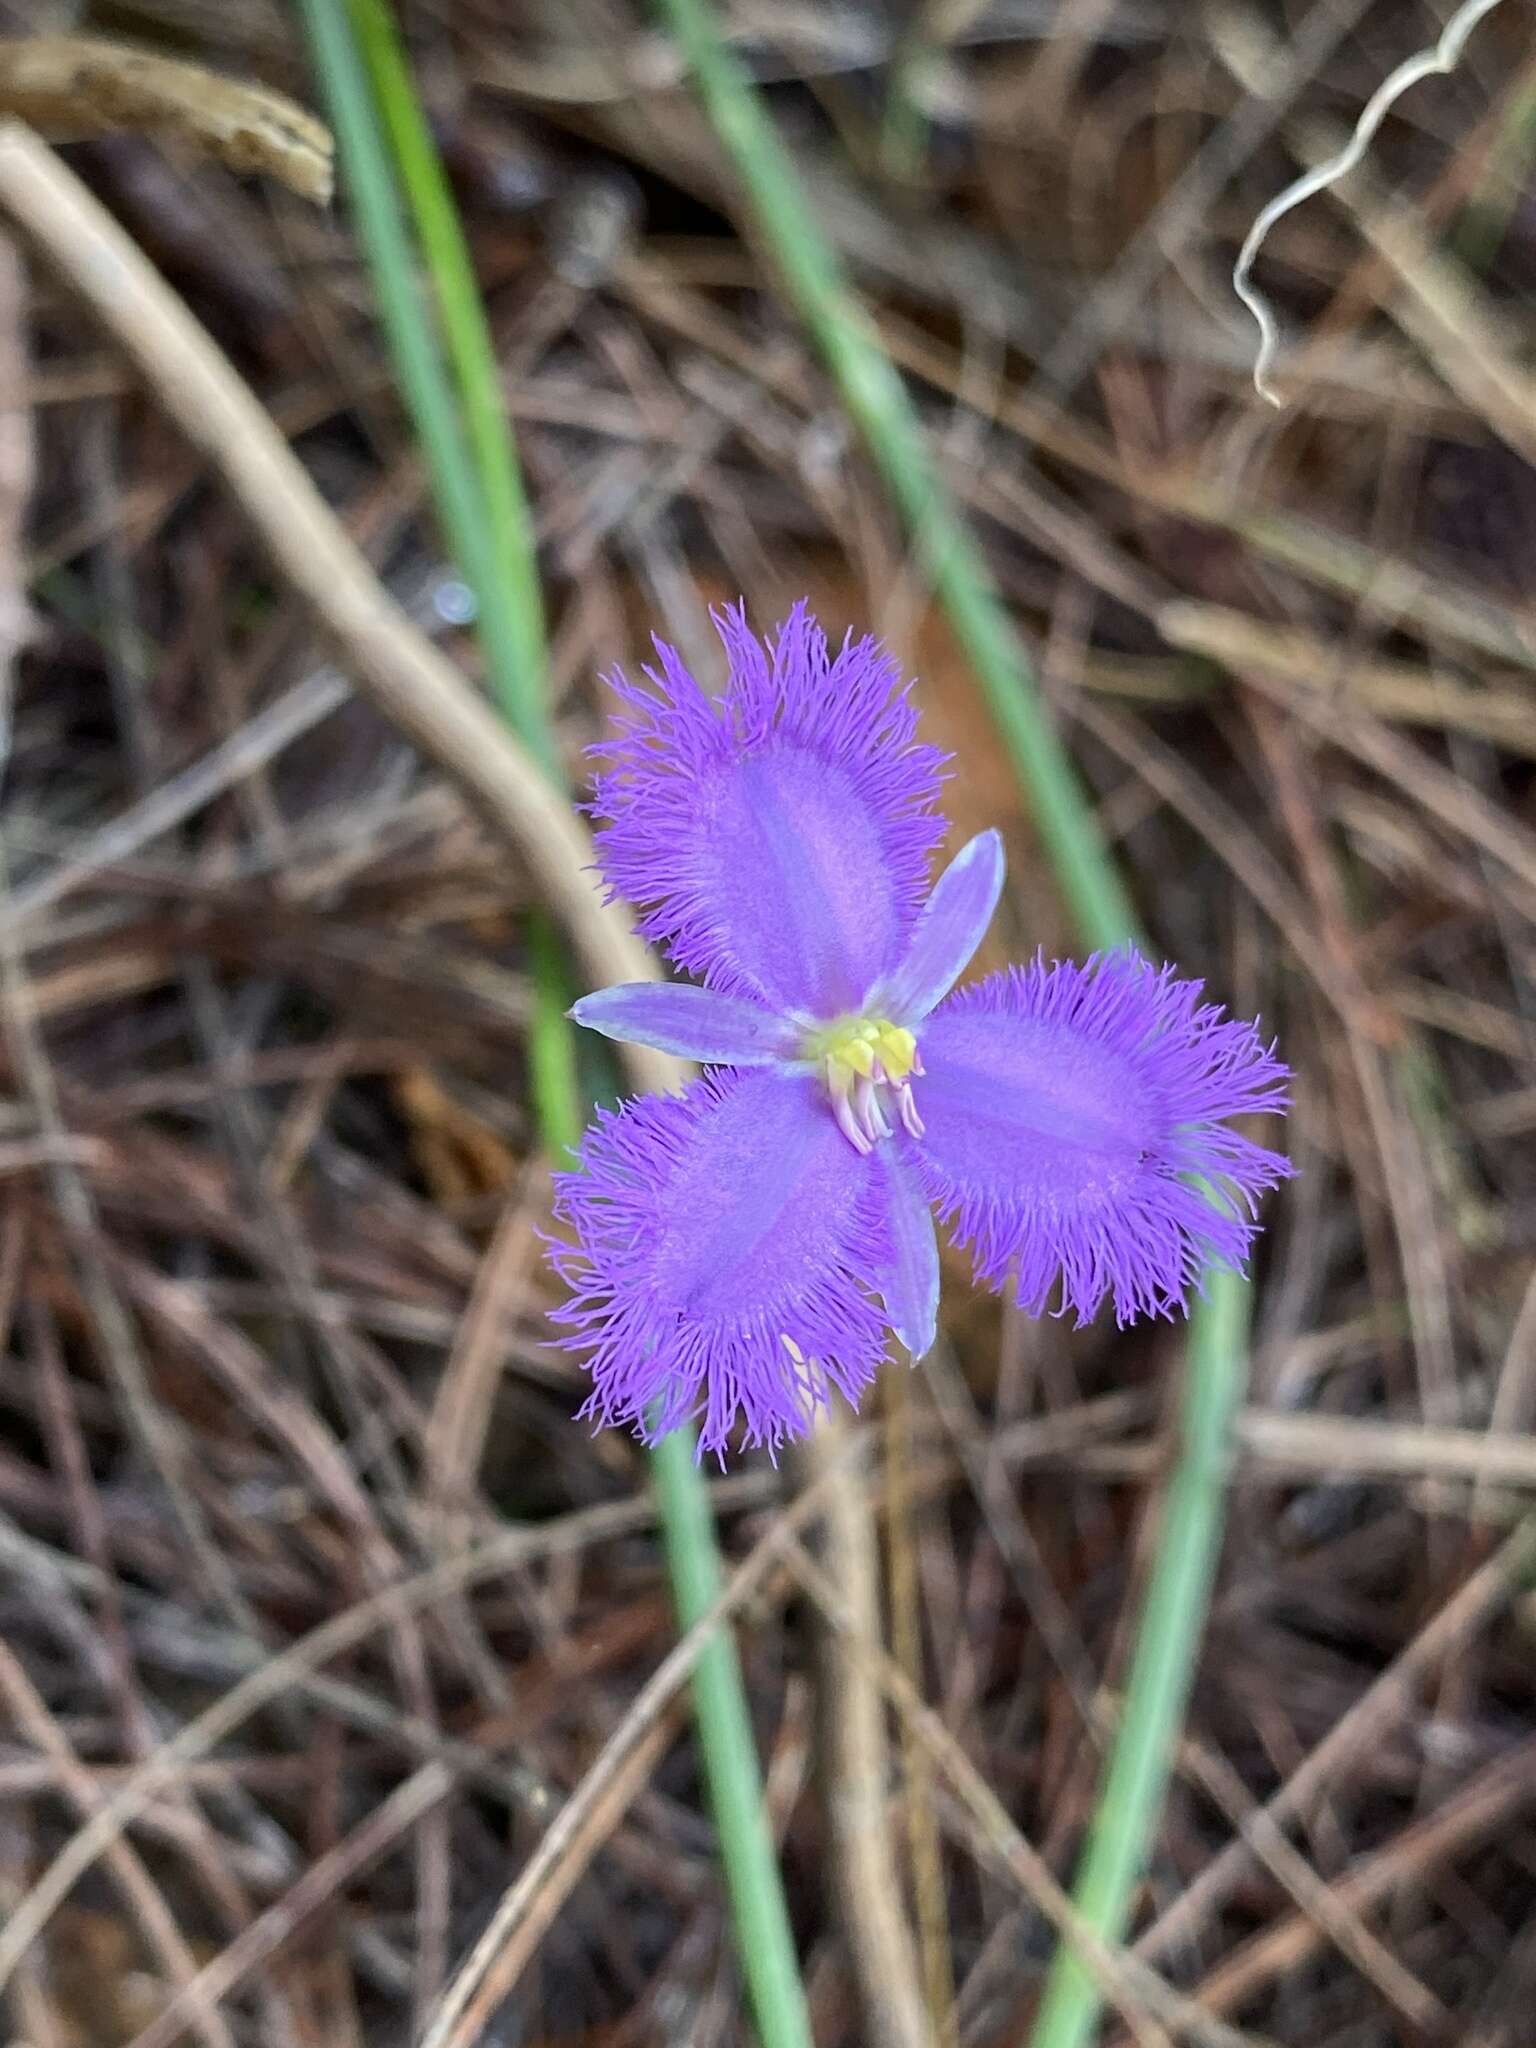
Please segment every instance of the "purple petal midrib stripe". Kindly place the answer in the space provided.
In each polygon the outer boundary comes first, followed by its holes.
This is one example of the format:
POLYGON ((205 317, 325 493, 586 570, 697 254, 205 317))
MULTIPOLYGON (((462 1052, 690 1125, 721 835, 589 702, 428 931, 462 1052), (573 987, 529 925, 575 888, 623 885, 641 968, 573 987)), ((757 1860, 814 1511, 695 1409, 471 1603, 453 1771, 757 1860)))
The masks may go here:
MULTIPOLYGON (((786 907, 785 934, 798 942, 805 959, 799 990, 774 989, 773 994, 782 1000, 794 997, 824 1016, 849 1007, 855 994, 850 963, 858 951, 836 919, 831 896, 819 886, 802 837, 784 809, 781 789, 775 785, 772 770, 786 765, 787 748, 766 756, 744 758, 738 768, 742 789, 750 798, 750 818, 767 864, 772 870, 770 885, 786 907)), ((833 772, 818 763, 822 774, 833 772)))
MULTIPOLYGON (((750 1259, 778 1224, 806 1165, 814 1140, 814 1131, 810 1131, 795 1146, 785 1146, 764 1157, 762 1173, 747 1183, 745 1199, 715 1213, 712 1230, 701 1232, 689 1265, 703 1277, 690 1284, 684 1297, 688 1307, 700 1313, 718 1305, 711 1296, 740 1286, 736 1277, 743 1262, 750 1259)), ((804 1086, 808 1084, 785 1076, 784 1086, 804 1086)))
POLYGON ((1055 1103, 1038 1096, 1031 1100, 1029 1087, 1016 1079, 966 1065, 928 1049, 919 1038, 928 1073, 915 1085, 919 1111, 932 1123, 950 1107, 967 1118, 1015 1134, 1024 1129, 1044 1141, 1087 1154, 1096 1152, 1122 1154, 1128 1146, 1140 1149, 1140 1131, 1127 1119, 1114 1120, 1113 1111, 1089 1110, 1079 1103, 1055 1103))

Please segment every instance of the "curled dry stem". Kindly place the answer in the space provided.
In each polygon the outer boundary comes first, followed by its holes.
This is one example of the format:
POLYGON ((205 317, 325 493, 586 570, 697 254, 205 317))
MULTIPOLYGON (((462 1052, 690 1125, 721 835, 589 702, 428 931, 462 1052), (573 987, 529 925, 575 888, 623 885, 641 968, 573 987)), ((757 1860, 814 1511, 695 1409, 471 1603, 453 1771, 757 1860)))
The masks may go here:
POLYGON ((1399 65, 1368 100, 1347 142, 1338 152, 1295 179, 1261 209, 1245 238, 1232 273, 1232 288, 1258 324, 1260 339, 1252 374, 1255 391, 1277 409, 1284 402, 1269 375, 1279 343, 1278 328, 1268 300, 1251 282, 1251 272, 1262 244, 1279 220, 1310 198, 1343 180, 1362 160, 1391 107, 1410 88, 1428 76, 1449 74, 1456 66, 1475 27, 1501 0, 1465 0, 1434 45, 1420 50, 1399 65))

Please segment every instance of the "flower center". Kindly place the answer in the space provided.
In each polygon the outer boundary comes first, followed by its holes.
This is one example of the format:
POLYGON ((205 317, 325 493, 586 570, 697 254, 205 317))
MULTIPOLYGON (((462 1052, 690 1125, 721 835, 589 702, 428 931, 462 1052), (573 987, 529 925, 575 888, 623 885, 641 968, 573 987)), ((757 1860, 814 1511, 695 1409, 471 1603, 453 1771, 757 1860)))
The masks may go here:
POLYGON ((916 1109, 911 1080, 924 1072, 914 1033, 884 1018, 843 1017, 809 1035, 804 1046, 805 1056, 821 1068, 838 1127, 861 1154, 869 1152, 877 1141, 894 1133, 885 1105, 892 1100, 903 1127, 914 1137, 922 1137, 924 1128, 916 1109))

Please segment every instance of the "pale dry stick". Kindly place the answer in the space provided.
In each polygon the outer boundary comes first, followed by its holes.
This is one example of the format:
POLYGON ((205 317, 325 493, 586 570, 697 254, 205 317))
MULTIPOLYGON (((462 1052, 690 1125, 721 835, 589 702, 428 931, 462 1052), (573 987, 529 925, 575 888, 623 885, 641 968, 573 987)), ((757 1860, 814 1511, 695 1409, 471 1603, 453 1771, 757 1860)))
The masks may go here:
MULTIPOLYGON (((903 1726, 901 1748, 906 1827, 918 1945, 927 2008, 939 2048, 958 2048, 958 2020, 946 1883, 940 1833, 932 1794, 932 1761, 903 1726)), ((886 1520, 891 1648, 899 1665, 918 1689, 923 1690, 923 1641, 917 1512, 912 1499, 913 1404, 912 1375, 898 1369, 885 1378, 886 1476, 880 1500, 886 1520)))
POLYGON ((830 1625, 848 1636, 853 1654, 861 1658, 895 1710, 908 1722, 969 1813, 990 1854, 1064 1940, 1070 1943, 1098 1982, 1106 2000, 1117 2007, 1134 2037, 1148 2048, 1170 2048, 1179 2034, 1203 2048, 1270 2048, 1260 2037, 1238 2032, 1210 2016, 1139 1961, 1130 1951, 1111 1946, 1081 1915, 1044 1860, 1015 1825, 1000 1800, 936 1712, 926 1704, 891 1657, 863 1634, 837 1589, 797 1541, 789 1545, 790 1569, 830 1625))
POLYGON ((1393 980, 1384 993, 1393 1013, 1493 1052, 1516 1066, 1532 1064, 1536 1033, 1527 1018, 1502 1009, 1496 1004, 1429 980, 1416 978, 1393 980))
MULTIPOLYGON (((1391 1423, 1340 1415, 1313 1415, 1249 1408, 1242 1410, 1235 1424, 1235 1440, 1241 1456, 1275 1470, 1314 1476, 1360 1477, 1365 1476, 1479 1480, 1527 1489, 1536 1487, 1536 1440, 1524 1434, 1391 1423)), ((1536 1314, 1531 1308, 1536 1291, 1536 1280, 1526 1302, 1527 1342, 1536 1342, 1536 1314)))
MULTIPOLYGON (((1496 1379, 1488 1432, 1481 1441, 1488 1447, 1506 1432, 1527 1431, 1530 1425, 1536 1393, 1536 1267, 1532 1268, 1496 1379)), ((1481 1468, 1472 1506, 1473 1520, 1483 1520, 1489 1509, 1488 1486, 1498 1476, 1485 1461, 1481 1468)), ((1523 1433, 1515 1440, 1536 1450, 1536 1443, 1523 1433)))
POLYGON ((819 1513, 847 1480, 849 1464, 868 1442, 866 1432, 852 1432, 817 1477, 772 1518, 764 1534, 730 1575, 720 1594, 654 1670, 574 1792, 555 1816, 521 1872, 504 1894, 485 1929, 440 2000, 418 2048, 472 2048, 473 2037, 465 2021, 481 1987, 495 1977, 503 1997, 512 1986, 501 1978, 501 1960, 552 1872, 560 1868, 592 1812, 604 1797, 628 1756, 689 1679, 695 1661, 711 1637, 766 1576, 802 1527, 819 1513))
POLYGON ((439 1809, 455 1785, 454 1773, 439 1761, 425 1763, 372 1810, 358 1827, 309 1865, 286 1892, 276 1899, 174 1995, 161 2012, 128 2043, 126 2048, 171 2048, 189 2024, 188 2008, 212 2008, 289 1940, 310 1918, 428 1814, 439 1809))
POLYGON ((1258 324, 1260 339, 1252 374, 1255 391, 1272 406, 1281 407, 1285 402, 1268 377, 1279 343, 1278 329, 1268 301, 1249 281, 1261 246, 1275 224, 1292 210, 1348 175, 1363 159, 1386 114, 1401 95, 1427 76, 1449 74, 1455 67, 1474 28, 1501 0, 1465 0, 1432 47, 1421 50, 1398 66, 1367 101, 1345 146, 1330 159, 1299 176, 1261 209, 1244 240, 1232 273, 1233 290, 1258 324))
MULTIPOLYGON (((1529 1740, 1491 1762, 1428 1815, 1407 1827, 1393 1843, 1361 1860, 1331 1887, 1339 1903, 1357 1915, 1389 1898, 1405 1884, 1417 1883, 1461 1850, 1474 1846, 1536 1797, 1536 1740, 1529 1740)), ((1213 2012, 1232 2011, 1277 1978, 1302 1970, 1327 1934, 1315 1918, 1295 1914, 1251 1937, 1200 1982, 1194 1995, 1213 2012)))
POLYGON ((1202 604, 1181 615, 1181 629, 1200 634, 1199 650, 1232 665, 1262 660, 1271 674, 1297 688, 1359 710, 1384 722, 1441 729, 1492 742, 1526 759, 1536 759, 1536 722, 1528 685, 1458 684, 1405 661, 1374 659, 1341 661, 1339 645, 1316 633, 1221 606, 1202 604))
MULTIPOLYGON (((185 2019, 208 2048, 235 2048, 235 2036, 200 1986, 197 1962, 164 1898, 137 1852, 126 1841, 114 1841, 104 1861, 138 1932, 164 1970, 184 2008, 185 2019)), ((91 1771, 78 1760, 61 1728, 12 1650, 0 1639, 0 1688, 16 1728, 55 1764, 65 1796, 84 1818, 99 1810, 103 1796, 91 1771)))
MULTIPOLYGON (((1244 680, 1300 714, 1322 735, 1401 788, 1422 807, 1496 860, 1531 893, 1536 894, 1536 836, 1478 791, 1398 735, 1381 730, 1377 722, 1315 692, 1299 692, 1272 673, 1262 658, 1237 664, 1244 680)), ((1163 607, 1154 623, 1169 645, 1185 647, 1224 659, 1225 625, 1220 609, 1182 600, 1163 607)))
MULTIPOLYGON (((1351 1762, 1376 1735, 1409 1707, 1417 1684, 1483 1625, 1536 1559, 1536 1518, 1527 1518, 1513 1532, 1350 1707, 1252 1819, 1282 1827, 1308 1807, 1330 1781, 1351 1762)), ((1133 1952, 1144 1961, 1153 1961, 1192 1936, 1197 1927, 1216 1911, 1250 1869, 1253 1852, 1248 1840, 1240 1837, 1227 1845, 1133 1944, 1133 1952)))
POLYGON ((1403 289, 1384 309, 1429 359, 1445 381, 1503 442, 1528 463, 1536 458, 1536 384, 1516 366, 1514 339, 1467 273, 1433 246, 1414 214, 1382 193, 1344 190, 1338 197, 1363 237, 1403 289))
MULTIPOLYGON (((869 2037, 893 2048, 930 2048, 933 2037, 912 1934, 903 1902, 890 1813, 891 1765, 883 1699, 864 1665, 849 1655, 846 1638, 834 1629, 821 1630, 819 1713, 826 1808, 832 1836, 830 1900, 846 1936, 869 2037)), ((877 1538, 864 1470, 855 1468, 829 1498, 823 1525, 823 1559, 866 1637, 879 1641, 881 1609, 877 1538)), ((845 1429, 818 1429, 798 1455, 806 1473, 824 1477, 837 1461, 846 1465, 845 1429)))
POLYGON ((1304 1918, 1314 1924, 1373 1986, 1417 2028, 1451 2035, 1452 2017, 1439 1998, 1407 1969, 1372 1931, 1336 1886, 1325 1882, 1273 1822, 1256 1807, 1239 1773, 1218 1753, 1188 1741, 1181 1748, 1181 1770, 1204 1789, 1252 1847, 1255 1855, 1293 1900, 1304 1918))
MULTIPOLYGON (((677 1738, 686 1708, 674 1699, 628 1753, 572 1833, 563 1841, 561 1861, 550 1868, 521 1921, 466 2009, 459 2037, 468 2048, 481 2041, 496 2010, 515 1987, 565 1902, 677 1738)), ((764 1793, 771 1806, 771 1783, 764 1793)))
MULTIPOLYGON (((94 1816, 65 1843, 0 1928, 0 1991, 71 1888, 165 1786, 178 1781, 183 1765, 202 1757, 296 1682, 402 1615, 422 1611, 451 1594, 538 1559, 569 1555, 598 1541, 612 1540, 653 1528, 656 1518, 655 1502, 648 1497, 586 1509, 531 1528, 513 1530, 354 1604, 255 1668, 129 1774, 94 1816)), ((755 1474, 716 1483, 710 1489, 714 1504, 761 1500, 764 1488, 755 1474)))
MULTIPOLYGON (((0 125, 0 203, 114 335, 182 429, 239 501, 278 570, 333 640, 360 686, 385 716, 476 803, 498 834, 515 846, 597 982, 656 979, 657 968, 624 919, 591 884, 592 844, 577 816, 488 705, 388 596, 270 419, 215 345, 120 227, 36 135, 14 120, 0 125)), ((629 1068, 645 1090, 676 1087, 683 1069, 667 1056, 625 1046, 629 1068)))

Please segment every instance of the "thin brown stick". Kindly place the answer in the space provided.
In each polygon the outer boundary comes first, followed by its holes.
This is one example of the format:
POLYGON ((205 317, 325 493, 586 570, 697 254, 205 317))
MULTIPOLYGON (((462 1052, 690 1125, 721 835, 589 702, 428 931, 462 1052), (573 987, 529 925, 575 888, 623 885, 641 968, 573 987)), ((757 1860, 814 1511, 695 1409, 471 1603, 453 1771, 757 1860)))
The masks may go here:
POLYGON ((212 2007, 266 1961, 344 1886, 440 1805, 453 1789, 453 1773, 435 1760, 420 1767, 373 1810, 355 1830, 307 1867, 289 1890, 240 1932, 239 1936, 182 1987, 162 2012, 129 2043, 127 2048, 170 2048, 190 2024, 189 2006, 212 2007))
MULTIPOLYGON (((202 1987, 196 1961, 165 1900, 136 1851, 119 1838, 105 1852, 105 1863, 137 1928, 176 1989, 176 2002, 183 2002, 183 2024, 194 2029, 207 2048, 235 2048, 235 2037, 202 1987)), ((82 1817, 99 1813, 104 1797, 92 1774, 81 1766, 60 1726, 13 1653, 0 1640, 0 1689, 17 1728, 56 1765, 61 1786, 82 1817)))
MULTIPOLYGON (((1419 1681, 1467 1641, 1517 1585, 1536 1554, 1536 1520, 1522 1523, 1359 1697, 1260 1810, 1263 1821, 1281 1826, 1309 1808, 1332 1778, 1405 1710, 1419 1681)), ((1233 1840, 1134 1943, 1135 1954, 1147 1961, 1166 1955, 1219 1906, 1250 1867, 1253 1852, 1248 1839, 1233 1840)))
POLYGON ((864 1443, 862 1435, 854 1434, 797 1499, 773 1516, 764 1535, 731 1574, 716 1599, 657 1666, 577 1788, 553 1820, 521 1873, 503 1896, 485 1930, 442 1997, 419 2048, 470 2048, 478 2031, 472 2024, 483 1988, 496 1984, 494 2000, 486 1988, 485 2007, 493 2006, 513 1987, 507 1957, 524 1958, 524 1946, 513 1942, 551 1873, 561 1868, 632 1751, 685 1684, 701 1651, 719 1628, 761 1582, 799 1530, 824 1509, 846 1479, 848 1463, 864 1443))
POLYGON ((798 1543, 789 1553, 793 1573, 829 1623, 847 1636, 853 1651, 865 1664, 897 1712, 908 1722, 970 1813, 991 1856, 1034 1906, 1075 1949, 1138 2040, 1153 2048, 1170 2048, 1176 2032, 1206 2048, 1255 2048, 1256 2037, 1238 2033, 1200 2011, 1196 2004, 1144 1969, 1130 1952, 1115 1949, 1092 1929, 937 1714, 917 1695, 892 1658, 862 1634, 842 1595, 798 1543))
MULTIPOLYGON (((899 2048, 928 2048, 932 2039, 912 1933, 902 1899, 890 1818, 891 1763, 883 1700, 865 1665, 850 1654, 846 1634, 828 1627, 821 1634, 818 1715, 826 1806, 831 1838, 831 1901, 845 1932, 870 2039, 899 2048)), ((881 1605, 876 1534, 864 1469, 847 1470, 847 1431, 836 1423, 819 1427, 802 1453, 806 1471, 826 1478, 836 1466, 845 1469, 842 1483, 830 1494, 823 1529, 823 1559, 865 1638, 879 1642, 881 1605)))
MULTIPOLYGON (((654 979, 657 969, 616 908, 605 904, 590 878, 592 843, 570 807, 483 700, 388 596, 269 418, 217 347, 126 234, 46 145, 21 123, 0 125, 0 204, 97 314, 241 505, 280 573, 337 645, 343 662, 381 711, 477 804, 495 830, 518 850, 594 976, 604 982, 654 979)), ((627 1047, 630 1069, 646 1089, 676 1086, 680 1064, 662 1055, 627 1047)))

